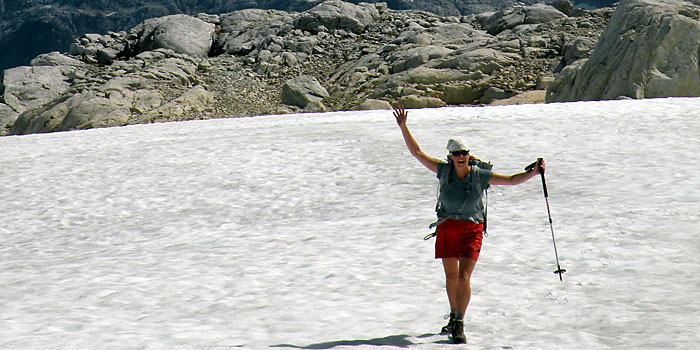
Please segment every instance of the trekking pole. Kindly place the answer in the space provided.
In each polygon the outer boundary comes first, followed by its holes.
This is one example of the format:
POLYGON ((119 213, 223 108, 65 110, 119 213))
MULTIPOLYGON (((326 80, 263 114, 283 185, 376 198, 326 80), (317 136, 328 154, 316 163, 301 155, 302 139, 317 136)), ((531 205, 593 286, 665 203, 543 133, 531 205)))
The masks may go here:
MULTIPOLYGON (((559 275, 561 281, 563 282, 562 274, 567 271, 561 268, 559 261, 555 238, 553 228, 553 224, 550 207, 548 199, 548 194, 545 177, 545 170, 540 168, 540 173, 543 187, 544 197, 545 197, 548 214, 554 249, 557 267, 557 270, 553 272, 559 275)), ((530 171, 538 164, 544 159, 538 157, 538 160, 529 165, 525 169, 526 171, 530 171)))

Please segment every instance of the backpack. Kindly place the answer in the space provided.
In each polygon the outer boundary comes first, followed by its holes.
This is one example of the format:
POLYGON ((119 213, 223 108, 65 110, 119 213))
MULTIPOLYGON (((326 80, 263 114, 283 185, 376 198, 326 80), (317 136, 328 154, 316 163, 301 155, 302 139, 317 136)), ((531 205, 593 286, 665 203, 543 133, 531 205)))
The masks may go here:
MULTIPOLYGON (((470 155, 468 164, 472 166, 471 173, 472 185, 476 188, 478 192, 484 191, 485 197, 485 203, 483 209, 483 215, 484 219, 483 224, 483 232, 484 236, 488 236, 487 229, 487 217, 488 195, 488 189, 491 186, 487 184, 486 188, 481 188, 478 174, 480 169, 491 170, 494 166, 489 162, 483 161, 472 155, 470 155)), ((441 188, 447 183, 451 171, 453 167, 450 159, 447 166, 443 166, 440 175, 439 185, 437 191, 437 199, 435 211, 439 212, 441 205, 441 188)), ((448 218, 438 218, 438 221, 430 224, 429 228, 433 228, 444 222, 448 218)), ((436 231, 424 237, 425 241, 436 235, 436 231)))

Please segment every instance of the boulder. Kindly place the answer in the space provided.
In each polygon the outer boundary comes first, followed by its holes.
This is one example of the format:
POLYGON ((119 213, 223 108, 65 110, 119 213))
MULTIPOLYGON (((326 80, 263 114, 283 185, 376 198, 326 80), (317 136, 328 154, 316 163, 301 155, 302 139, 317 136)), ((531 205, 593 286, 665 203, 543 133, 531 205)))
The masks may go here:
POLYGON ((480 99, 480 103, 485 104, 489 104, 496 100, 500 100, 509 98, 513 96, 513 93, 504 90, 500 88, 494 87, 493 86, 487 88, 484 92, 482 97, 480 99))
MULTIPOLYGON (((15 135, 59 131, 58 126, 68 112, 68 103, 64 103, 71 97, 63 95, 58 98, 53 100, 42 108, 37 108, 28 110, 21 114, 17 118, 10 128, 9 133, 15 135)), ((77 98, 75 94, 72 98, 77 98)))
POLYGON ((10 134, 24 134, 84 129, 125 125, 129 119, 131 113, 129 109, 133 93, 126 96, 120 93, 116 93, 105 95, 92 91, 87 90, 78 94, 64 94, 43 107, 29 110, 19 116, 10 130, 10 134))
POLYGON ((131 108, 132 114, 139 115, 145 114, 149 111, 159 108, 164 102, 164 98, 161 93, 157 90, 147 89, 139 89, 134 91, 133 103, 131 108))
POLYGON ((539 3, 529 6, 516 6, 507 8, 496 12, 491 16, 485 20, 483 24, 489 34, 496 35, 506 30, 511 29, 524 24, 536 24, 549 22, 557 19, 567 17, 564 13, 549 5, 539 3))
POLYGON ((258 43, 259 39, 255 32, 251 31, 247 31, 241 33, 237 35, 227 35, 225 40, 223 40, 222 45, 222 51, 229 54, 236 54, 243 55, 247 54, 255 49, 258 43))
POLYGON ((224 32, 234 33, 235 32, 243 32, 258 24, 271 23, 276 21, 281 17, 285 16, 286 12, 274 10, 252 9, 244 9, 242 10, 236 11, 220 15, 219 18, 221 29, 224 32))
POLYGON ((85 77, 88 69, 88 65, 76 58, 57 52, 50 52, 52 53, 41 54, 29 62, 31 66, 53 66, 58 68, 64 76, 64 79, 68 84, 85 77))
POLYGON ((453 47, 469 45, 476 43, 482 43, 494 37, 482 31, 476 30, 472 25, 465 23, 446 23, 425 28, 419 25, 409 26, 393 41, 395 45, 400 44, 406 45, 410 44, 422 46, 431 45, 436 45, 444 47, 453 47))
POLYGON ((329 97, 328 91, 319 83, 317 79, 312 76, 301 76, 289 80, 282 86, 281 99, 283 103, 304 108, 311 102, 319 102, 323 99, 329 97))
POLYGON ((474 29, 471 25, 464 23, 449 23, 444 25, 429 28, 424 32, 430 35, 432 44, 434 45, 449 46, 460 46, 469 45, 478 42, 483 42, 493 37, 481 31, 474 29))
POLYGON ((291 31, 293 27, 292 23, 293 17, 285 12, 273 10, 248 9, 225 14, 220 16, 220 33, 217 35, 211 51, 216 54, 226 53, 237 55, 246 55, 259 48, 260 43, 269 36, 291 31))
POLYGON ((284 47, 289 50, 296 52, 309 54, 313 54, 313 48, 317 45, 318 41, 315 37, 293 37, 288 39, 284 40, 284 47))
POLYGON ((375 18, 379 18, 379 10, 373 5, 365 3, 358 5, 337 0, 328 0, 301 14, 294 22, 295 28, 308 31, 312 33, 318 33, 321 27, 330 30, 337 29, 348 30, 355 33, 360 33, 364 31, 365 27, 374 22, 375 18))
POLYGON ((494 100, 489 104, 494 105, 517 105, 521 104, 544 103, 545 101, 546 90, 529 90, 508 98, 502 99, 494 100))
POLYGON ((388 102, 383 100, 373 99, 368 99, 360 103, 356 108, 356 110, 389 110, 393 109, 392 105, 388 102))
POLYGON ((69 67, 85 67, 85 63, 75 58, 68 56, 56 51, 48 53, 41 54, 36 57, 30 61, 30 66, 46 66, 69 67))
POLYGON ((459 70, 453 69, 438 69, 421 66, 396 75, 395 80, 399 84, 403 83, 420 84, 438 84, 451 81, 459 81, 472 79, 473 75, 467 74, 459 70))
POLYGON ((196 61, 185 55, 173 56, 153 60, 151 59, 145 59, 144 65, 136 75, 142 78, 147 79, 172 82, 172 83, 188 87, 195 84, 196 80, 195 76, 198 65, 196 61))
POLYGON ((579 61, 563 70, 547 90, 547 102, 583 100, 599 100, 623 98, 643 98, 681 96, 700 96, 700 56, 700 6, 692 2, 671 0, 622 0, 614 12, 606 29, 589 59, 579 61))
MULTIPOLYGON (((187 114, 198 114, 205 110, 213 101, 215 94, 207 90, 203 86, 199 85, 186 91, 177 98, 161 106, 135 118, 129 123, 144 123, 187 120, 187 114)), ((151 101, 156 103, 158 101, 151 101)))
POLYGON ((441 46, 426 45, 400 51, 390 56, 387 60, 389 62, 393 62, 390 69, 391 73, 397 73, 412 69, 422 65, 431 60, 441 58, 455 51, 441 46))
POLYGON ((415 109, 424 108, 431 108, 442 107, 446 106, 445 102, 438 98, 428 97, 422 97, 415 95, 409 95, 401 97, 397 104, 402 105, 407 108, 415 109))
POLYGON ((42 105, 52 100, 67 90, 70 86, 66 78, 62 73, 61 68, 54 66, 22 66, 5 70, 2 75, 2 93, 4 103, 13 109, 16 113, 21 113, 28 109, 34 108, 42 105))
POLYGON ((114 47, 110 47, 108 48, 100 49, 96 51, 95 57, 98 63, 108 65, 113 63, 118 57, 122 52, 114 47))
MULTIPOLYGON (((94 92, 88 92, 77 95, 66 103, 68 108, 66 115, 58 126, 56 130, 66 130, 83 129, 118 126, 126 125, 131 115, 130 107, 133 99, 133 92, 122 93, 122 92, 115 91, 105 96, 101 96, 94 92)), ((44 130, 47 131, 55 131, 53 130, 44 130)))
POLYGON ((470 72, 479 71, 483 73, 488 74, 505 66, 511 65, 521 57, 516 54, 505 53, 492 48, 479 48, 481 49, 468 50, 437 65, 438 68, 447 68, 470 71, 470 72))
POLYGON ((448 104, 453 105, 472 104, 479 100, 483 94, 486 87, 482 85, 474 84, 476 85, 468 84, 462 85, 454 85, 446 87, 443 93, 442 100, 448 104))
POLYGON ((184 54, 195 57, 206 57, 212 45, 215 28, 214 24, 206 22, 197 18, 182 14, 184 15, 173 15, 146 20, 141 24, 130 31, 130 33, 135 34, 138 38, 135 45, 135 51, 130 52, 132 56, 144 51, 148 51, 160 48, 170 49, 177 53, 184 54))

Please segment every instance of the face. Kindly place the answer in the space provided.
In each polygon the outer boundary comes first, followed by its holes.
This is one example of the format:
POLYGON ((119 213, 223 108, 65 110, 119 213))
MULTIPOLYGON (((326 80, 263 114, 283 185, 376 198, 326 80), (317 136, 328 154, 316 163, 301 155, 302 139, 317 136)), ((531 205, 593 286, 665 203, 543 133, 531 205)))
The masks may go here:
POLYGON ((450 157, 455 165, 456 166, 461 167, 468 166, 469 155, 469 151, 467 150, 463 150, 459 151, 451 152, 450 157))

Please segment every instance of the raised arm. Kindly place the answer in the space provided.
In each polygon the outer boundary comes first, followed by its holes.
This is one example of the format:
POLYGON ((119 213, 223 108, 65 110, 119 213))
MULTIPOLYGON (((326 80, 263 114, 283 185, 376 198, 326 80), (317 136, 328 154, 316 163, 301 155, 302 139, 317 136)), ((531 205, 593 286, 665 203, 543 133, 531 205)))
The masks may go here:
POLYGON ((439 159, 431 157, 424 153, 410 132, 406 124, 407 118, 407 112, 403 106, 399 106, 394 109, 394 115, 402 133, 403 138, 410 152, 420 163, 433 172, 437 173, 437 168, 440 161, 439 159))
POLYGON ((537 161, 535 166, 531 169, 527 171, 511 175, 504 175, 493 173, 489 181, 489 184, 496 185, 517 185, 526 182, 540 173, 540 170, 545 170, 545 163, 543 159, 537 161))

